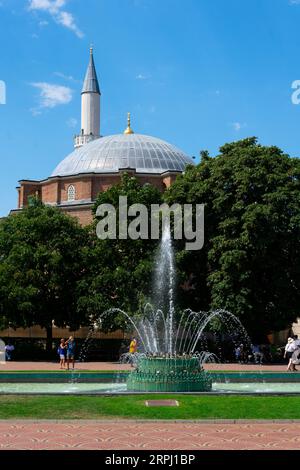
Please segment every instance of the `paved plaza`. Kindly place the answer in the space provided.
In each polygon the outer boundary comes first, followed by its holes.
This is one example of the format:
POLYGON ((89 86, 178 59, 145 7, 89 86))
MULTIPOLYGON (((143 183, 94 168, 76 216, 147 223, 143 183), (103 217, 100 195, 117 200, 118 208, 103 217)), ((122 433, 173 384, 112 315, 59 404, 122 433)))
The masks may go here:
MULTIPOLYGON (((205 369, 213 370, 232 371, 256 371, 265 372, 269 371, 276 372, 282 372, 286 371, 287 365, 283 364, 276 365, 272 364, 265 364, 261 365, 251 364, 241 364, 235 363, 215 364, 213 363, 204 365, 205 369)), ((11 361, 4 364, 0 364, 0 371, 24 371, 28 370, 33 371, 49 371, 60 370, 58 362, 35 362, 11 361)), ((121 364, 117 362, 81 362, 75 364, 76 370, 114 371, 119 370, 131 370, 132 368, 127 364, 121 364)))
POLYGON ((85 421, 8 420, 0 422, 0 450, 77 450, 202 450, 300 450, 300 422, 239 422, 227 421, 220 422, 156 421, 97 421, 85 421))

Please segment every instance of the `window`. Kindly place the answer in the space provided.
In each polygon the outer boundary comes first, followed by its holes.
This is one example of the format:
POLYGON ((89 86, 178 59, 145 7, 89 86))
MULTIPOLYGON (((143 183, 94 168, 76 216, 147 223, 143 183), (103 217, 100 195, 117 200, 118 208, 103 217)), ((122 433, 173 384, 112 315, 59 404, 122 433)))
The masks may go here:
POLYGON ((68 197, 67 198, 68 201, 74 201, 76 198, 76 190, 74 185, 70 185, 68 188, 67 193, 68 197))

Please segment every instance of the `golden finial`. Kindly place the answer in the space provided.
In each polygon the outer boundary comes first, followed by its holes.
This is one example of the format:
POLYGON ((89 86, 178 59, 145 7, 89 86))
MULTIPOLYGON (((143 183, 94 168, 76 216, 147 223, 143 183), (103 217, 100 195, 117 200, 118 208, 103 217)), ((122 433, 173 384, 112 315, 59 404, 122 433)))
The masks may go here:
POLYGON ((127 117, 127 128, 124 132, 124 134, 133 134, 134 132, 131 128, 131 123, 130 112, 128 112, 127 117))

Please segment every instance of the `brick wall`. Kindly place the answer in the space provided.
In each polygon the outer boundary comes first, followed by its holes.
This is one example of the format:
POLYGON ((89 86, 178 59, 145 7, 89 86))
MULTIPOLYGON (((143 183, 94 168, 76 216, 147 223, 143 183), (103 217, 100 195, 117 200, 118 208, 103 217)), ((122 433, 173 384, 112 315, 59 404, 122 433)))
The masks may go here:
POLYGON ((19 189, 18 187, 18 208, 22 208, 27 206, 28 204, 28 198, 31 196, 35 196, 38 191, 39 193, 40 187, 39 183, 23 183, 19 189))
POLYGON ((168 188, 173 184, 173 182, 176 180, 177 174, 172 174, 170 175, 169 175, 163 178, 163 183, 167 189, 168 188))
MULTIPOLYGON (((11 328, 0 330, 0 337, 13 338, 46 338, 46 330, 37 325, 35 325, 29 328, 18 328, 15 330, 11 328)), ((54 339, 61 338, 68 338, 71 334, 75 338, 81 338, 85 339, 88 335, 89 331, 89 327, 82 327, 78 330, 74 331, 71 331, 67 328, 59 328, 54 326, 52 329, 52 334, 54 339)), ((98 339, 123 339, 127 335, 121 330, 117 330, 109 333, 105 333, 101 331, 98 331, 93 334, 93 338, 98 339)))
POLYGON ((92 211, 90 207, 88 206, 89 207, 84 207, 79 209, 67 208, 62 208, 63 211, 67 214, 73 217, 77 218, 77 219, 82 226, 84 226, 88 225, 92 222, 93 218, 92 211))
POLYGON ((73 179, 61 180, 60 185, 60 199, 62 203, 68 200, 68 189, 70 185, 74 185, 76 192, 76 200, 84 200, 88 199, 88 200, 92 198, 92 177, 84 177, 80 179, 73 179))
MULTIPOLYGON (((76 192, 76 200, 88 200, 95 201, 99 192, 105 191, 114 185, 120 182, 121 175, 122 171, 118 174, 102 174, 91 176, 82 176, 78 177, 46 181, 37 183, 33 182, 21 182, 21 187, 18 188, 19 196, 18 208, 27 206, 28 196, 33 195, 38 191, 43 203, 54 204, 62 204, 68 200, 67 192, 70 185, 74 185, 76 192)), ((160 175, 139 175, 132 171, 132 175, 136 176, 142 185, 146 183, 150 183, 161 191, 163 191, 171 185, 175 180, 177 175, 173 174, 158 176, 160 175)), ((81 225, 85 226, 91 223, 93 218, 91 211, 91 206, 82 206, 81 208, 63 207, 63 211, 78 219, 81 225)))
POLYGON ((98 194, 105 191, 114 185, 119 183, 120 181, 120 175, 116 174, 114 175, 100 175, 93 178, 92 193, 92 199, 95 200, 98 194))
POLYGON ((42 202, 46 203, 55 204, 60 202, 59 193, 59 183, 56 181, 49 181, 51 182, 46 182, 41 185, 41 196, 42 202))

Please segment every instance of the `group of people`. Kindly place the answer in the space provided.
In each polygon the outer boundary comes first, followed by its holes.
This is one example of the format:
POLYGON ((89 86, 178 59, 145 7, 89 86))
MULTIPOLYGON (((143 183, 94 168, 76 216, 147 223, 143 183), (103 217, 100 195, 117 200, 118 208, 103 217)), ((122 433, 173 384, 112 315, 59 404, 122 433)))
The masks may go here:
POLYGON ((287 371, 297 371, 296 366, 300 364, 300 339, 298 339, 298 335, 294 335, 293 337, 289 337, 287 341, 287 343, 284 350, 284 358, 288 359, 288 364, 287 371))
POLYGON ((66 368, 65 367, 66 363, 67 365, 67 370, 69 370, 70 361, 72 363, 72 367, 74 370, 75 360, 75 342, 72 336, 71 335, 67 341, 63 337, 60 341, 60 343, 57 352, 59 356, 60 360, 60 369, 66 368))
MULTIPOLYGON (((57 351, 60 361, 60 369, 64 369, 67 365, 67 371, 70 367, 71 362, 73 370, 75 366, 75 343, 74 339, 71 335, 66 341, 63 337, 61 340, 57 351)), ((235 349, 235 360, 240 363, 245 363, 253 361, 257 364, 262 364, 264 358, 264 354, 259 345, 252 344, 250 351, 242 344, 238 344, 235 349)), ((300 340, 296 334, 292 337, 289 337, 286 344, 283 357, 288 360, 287 371, 297 371, 296 366, 300 364, 300 340)), ((138 344, 136 338, 132 338, 129 347, 129 354, 133 356, 137 352, 138 344)), ((12 359, 12 354, 15 348, 10 342, 5 347, 5 356, 8 361, 12 359)))
POLYGON ((260 346, 256 344, 251 344, 250 349, 245 347, 244 344, 239 344, 235 349, 235 358, 237 362, 242 363, 254 362, 256 364, 262 364, 264 360, 264 354, 260 346))

